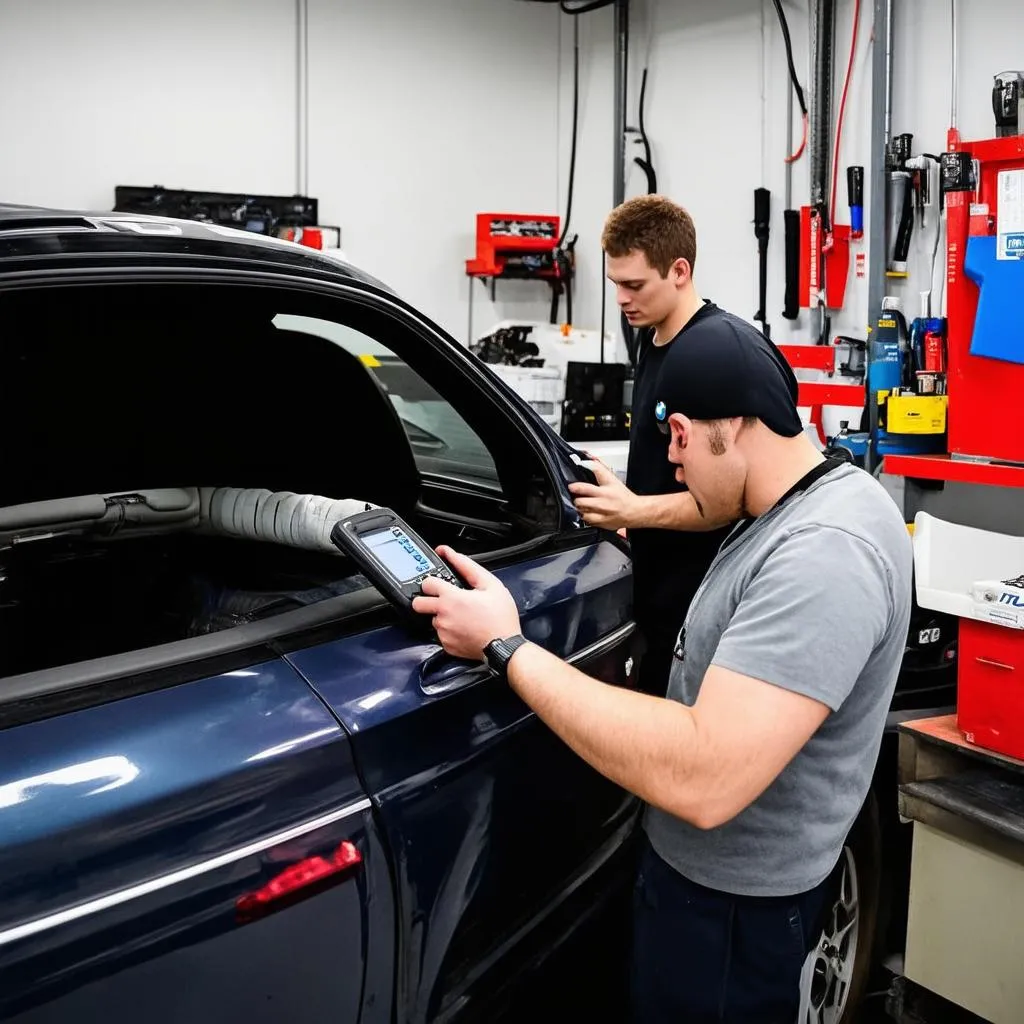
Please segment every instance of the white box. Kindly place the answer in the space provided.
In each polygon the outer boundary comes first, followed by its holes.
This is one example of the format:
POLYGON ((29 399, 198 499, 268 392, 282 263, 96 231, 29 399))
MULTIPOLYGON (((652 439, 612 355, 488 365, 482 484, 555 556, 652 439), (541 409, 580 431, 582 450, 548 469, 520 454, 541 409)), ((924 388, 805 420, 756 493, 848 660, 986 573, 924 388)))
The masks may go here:
POLYGON ((529 403, 542 418, 556 430, 560 429, 565 390, 565 381, 561 370, 554 367, 523 367, 494 364, 489 367, 507 382, 513 390, 529 403))
POLYGON ((913 539, 916 597, 920 607, 1017 629, 1024 629, 1024 588, 1009 585, 1007 581, 1018 579, 1024 571, 1024 539, 947 522, 921 511, 915 518, 913 539))

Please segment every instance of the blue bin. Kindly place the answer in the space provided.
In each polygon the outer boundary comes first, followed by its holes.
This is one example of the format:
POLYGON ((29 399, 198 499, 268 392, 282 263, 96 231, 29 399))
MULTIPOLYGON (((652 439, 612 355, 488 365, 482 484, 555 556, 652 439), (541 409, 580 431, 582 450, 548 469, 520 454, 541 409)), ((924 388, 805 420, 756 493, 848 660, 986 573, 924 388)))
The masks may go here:
POLYGON ((970 349, 970 355, 995 359, 1024 365, 1024 258, 997 260, 997 236, 973 236, 968 238, 964 266, 965 274, 979 286, 979 297, 970 349))

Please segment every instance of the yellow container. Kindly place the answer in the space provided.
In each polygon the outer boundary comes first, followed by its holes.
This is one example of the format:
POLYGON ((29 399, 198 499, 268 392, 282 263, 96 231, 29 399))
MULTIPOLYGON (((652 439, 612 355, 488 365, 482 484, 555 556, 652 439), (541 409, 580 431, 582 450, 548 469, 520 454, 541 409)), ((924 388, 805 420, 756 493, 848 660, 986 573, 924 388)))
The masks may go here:
POLYGON ((891 434, 940 434, 945 432, 948 399, 948 395, 908 395, 890 395, 886 403, 885 422, 885 430, 891 434))

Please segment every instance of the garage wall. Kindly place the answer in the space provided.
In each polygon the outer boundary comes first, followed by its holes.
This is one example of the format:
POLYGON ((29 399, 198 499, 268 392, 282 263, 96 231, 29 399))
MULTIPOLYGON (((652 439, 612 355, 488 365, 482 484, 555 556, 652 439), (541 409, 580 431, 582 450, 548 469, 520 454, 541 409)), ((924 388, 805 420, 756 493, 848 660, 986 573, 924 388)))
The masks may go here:
MULTIPOLYGON (((787 75, 783 42, 772 0, 717 0, 713 5, 690 0, 634 0, 631 30, 629 124, 635 125, 642 66, 650 63, 645 122, 653 143, 659 189, 691 210, 698 230, 697 284, 702 293, 751 321, 757 306, 757 253, 753 230, 753 189, 762 184, 771 190, 772 211, 767 312, 775 341, 810 341, 808 314, 794 322, 783 320, 783 228, 787 75)), ((583 183, 578 170, 573 222, 581 237, 578 324, 589 326, 600 321, 601 295, 599 236, 601 224, 611 205, 613 15, 608 9, 581 17, 588 89, 580 138, 583 183)), ((893 132, 913 131, 915 151, 942 152, 949 118, 950 4, 936 0, 896 0, 894 22, 893 132)), ((959 0, 959 124, 965 138, 991 137, 994 132, 990 101, 993 74, 1023 65, 1024 6, 999 0, 959 0)), ((847 223, 845 168, 870 161, 871 79, 873 2, 863 0, 839 163, 837 220, 847 223)), ((928 287, 934 221, 913 239, 910 280, 890 283, 891 291, 903 296, 909 314, 917 314, 919 292, 928 287)), ((833 332, 864 338, 869 318, 866 281, 855 278, 852 261, 845 309, 833 318, 833 332)), ((790 26, 798 77, 809 88, 807 0, 782 0, 790 26)), ((834 105, 836 115, 849 53, 854 9, 853 0, 838 0, 836 21, 834 105)), ((571 27, 563 29, 561 102, 563 131, 568 132, 571 91, 571 27)), ((808 158, 794 164, 793 193, 795 207, 808 200, 808 158)), ((647 191, 643 173, 633 168, 627 180, 627 196, 647 191)), ((559 210, 564 209, 568 146, 563 142, 559 210)), ((870 174, 866 174, 865 223, 871 203, 870 174)), ((608 324, 614 324, 613 295, 608 289, 608 324)))
POLYGON ((0 0, 0 196, 6 201, 110 210, 117 183, 292 194, 295 189, 295 80, 294 3, 290 0, 174 0, 173 4, 148 0, 0 0))
MULTIPOLYGON (((774 338, 785 341, 806 337, 807 315, 795 326, 780 317, 783 297, 783 224, 788 76, 782 39, 771 0, 718 0, 715 5, 667 0, 635 0, 631 22, 629 125, 636 126, 641 73, 645 62, 649 67, 645 122, 653 147, 659 189, 687 208, 694 218, 699 241, 695 279, 701 293, 750 321, 757 307, 757 249, 753 231, 753 190, 762 185, 770 189, 772 209, 767 310, 774 338)), ((583 145, 586 159, 602 169, 583 195, 576 222, 577 229, 597 246, 601 223, 611 205, 612 114, 613 15, 610 10, 583 16, 597 72, 609 95, 608 103, 589 107, 583 145)), ((860 37, 839 165, 866 163, 870 100, 867 38, 871 5, 863 5, 860 37)), ((580 258, 580 317, 594 323, 600 318, 600 251, 591 258, 589 247, 580 258)), ((799 78, 807 91, 808 22, 806 4, 786 4, 799 78)), ((838 5, 836 50, 845 66, 853 12, 852 0, 838 5)), ((808 162, 805 156, 793 168, 793 200, 796 207, 808 194, 808 162)), ((571 33, 563 33, 563 123, 571 88, 571 33)), ((627 196, 646 192, 646 178, 632 163, 627 180, 627 196)), ((613 292, 608 290, 607 317, 614 317, 613 292)), ((795 145, 800 139, 799 110, 794 116, 795 145)), ((628 160, 643 149, 629 144, 628 160)), ((839 198, 845 203, 845 178, 839 198)))
MULTIPOLYGON (((466 338, 469 282, 464 273, 465 260, 475 255, 475 213, 490 210, 550 213, 557 200, 558 36, 560 25, 557 7, 504 0, 346 0, 310 0, 310 190, 322 199, 322 219, 342 225, 345 255, 391 284, 460 339, 466 338)), ((546 317, 548 289, 543 284, 500 282, 497 307, 492 307, 486 290, 476 281, 475 324, 482 329, 503 316, 546 317)))
MULTIPOLYGON (((556 208, 559 14, 554 6, 495 0, 309 0, 309 191, 320 200, 323 222, 342 225, 345 254, 388 282, 462 339, 465 335, 468 285, 463 262, 474 253, 475 211, 493 208, 546 212, 556 208)), ((0 0, 0 196, 6 201, 109 210, 116 183, 290 194, 298 190, 296 0, 0 0)), ((477 322, 481 327, 503 316, 547 316, 547 290, 513 281, 500 285, 496 308, 477 283, 477 322)))
MULTIPOLYGON (((894 68, 893 131, 913 131, 915 151, 943 152, 950 111, 950 3, 927 0, 899 0, 895 6, 896 15, 894 32, 898 55, 894 68)), ((957 0, 959 46, 958 123, 963 139, 993 138, 994 124, 991 106, 993 75, 1011 69, 1024 70, 1024 5, 1001 0, 957 0)), ((927 287, 933 236, 930 227, 914 241, 915 260, 910 265, 911 279, 901 286, 910 312, 917 314, 917 293, 927 287)), ((936 269, 936 288, 942 287, 942 266, 936 269)))
MULTIPOLYGON (((490 208, 564 214, 568 176, 573 22, 580 27, 582 97, 573 226, 580 236, 575 323, 596 328, 601 312, 600 228, 612 202, 612 10, 569 19, 552 4, 497 0, 309 0, 309 190, 321 200, 324 221, 341 224, 346 254, 395 286, 458 337, 465 338, 468 289, 462 262, 473 253, 474 214, 490 208)), ((116 183, 291 193, 298 188, 295 0, 32 0, 0 0, 0 198, 21 202, 109 209, 116 183)), ((705 294, 748 319, 756 309, 757 257, 751 222, 753 189, 763 183, 773 192, 768 311, 776 340, 807 340, 807 314, 794 325, 782 319, 782 223, 787 79, 783 46, 771 0, 632 0, 629 122, 635 125, 641 66, 650 61, 647 116, 661 188, 692 210, 699 230, 698 285, 705 294)), ((941 150, 949 111, 949 5, 935 0, 900 0, 896 4, 893 130, 913 130, 917 149, 941 150)), ((966 137, 991 135, 991 74, 1023 63, 1024 6, 999 0, 961 1, 960 122, 966 137)), ((845 166, 868 163, 871 0, 865 0, 840 164, 838 213, 845 220, 845 166)), ((540 284, 502 282, 494 306, 478 283, 474 306, 478 330, 505 316, 546 320, 549 292, 540 284)), ((851 275, 847 307, 834 330, 863 337, 868 318, 866 287, 851 275)), ((807 0, 786 0, 800 80, 807 81, 807 0)), ((923 256, 901 289, 911 313, 925 283, 931 236, 914 239, 923 256)), ((836 103, 848 52, 853 0, 839 0, 836 103)), ((795 164, 794 201, 807 197, 807 160, 795 164)), ((626 194, 644 191, 643 175, 633 168, 626 194)), ((617 329, 609 292, 608 329, 617 329)))

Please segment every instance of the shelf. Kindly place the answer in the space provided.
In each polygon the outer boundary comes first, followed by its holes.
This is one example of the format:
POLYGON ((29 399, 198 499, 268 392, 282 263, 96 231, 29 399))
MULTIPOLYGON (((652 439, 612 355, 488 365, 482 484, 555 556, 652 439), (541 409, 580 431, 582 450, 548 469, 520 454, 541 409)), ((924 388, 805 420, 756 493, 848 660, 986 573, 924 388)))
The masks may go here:
POLYGON ((955 460, 946 455, 885 455, 882 470, 888 474, 918 479, 1004 487, 1024 487, 1024 467, 998 463, 984 463, 955 460))
POLYGON ((862 384, 827 382, 812 382, 798 381, 798 406, 803 407, 828 406, 863 407, 866 400, 865 389, 862 384))
POLYGON ((808 344, 777 345, 792 369, 816 369, 832 374, 835 369, 836 348, 831 346, 808 344))

